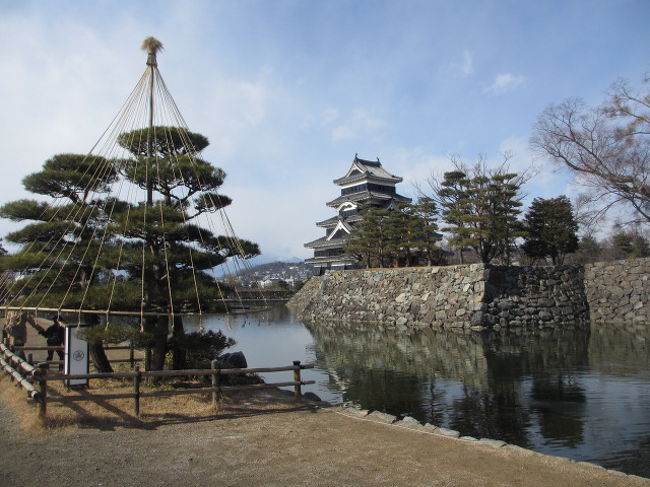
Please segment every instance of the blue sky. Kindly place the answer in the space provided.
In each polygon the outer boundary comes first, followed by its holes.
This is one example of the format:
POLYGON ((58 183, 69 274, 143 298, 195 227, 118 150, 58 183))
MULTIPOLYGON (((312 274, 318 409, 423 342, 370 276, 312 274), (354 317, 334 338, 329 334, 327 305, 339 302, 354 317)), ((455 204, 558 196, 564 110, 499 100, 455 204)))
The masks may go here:
MULTIPOLYGON (((157 36, 166 48, 159 56, 160 69, 190 128, 207 136, 212 143, 203 156, 229 173, 222 191, 235 200, 228 212, 238 235, 258 242, 268 258, 308 257, 302 244, 322 235, 314 223, 334 214, 324 203, 339 193, 331 181, 345 173, 355 153, 370 160, 379 157, 386 169, 405 178, 399 192, 413 196, 413 183, 449 168, 448 155, 457 154, 470 162, 482 153, 495 162, 510 151, 514 170, 534 166, 537 174, 526 189, 530 197, 577 193, 568 176, 530 153, 528 143, 533 123, 546 106, 579 95, 592 105, 601 102, 610 83, 622 76, 637 85, 643 74, 649 70, 650 4, 647 0, 589 1, 253 1, 0 1, 0 89, 4 100, 0 113, 3 177, 0 183, 1 202, 28 196, 19 181, 57 152, 87 152, 103 132, 143 72, 146 58, 139 48, 145 36, 157 36)), ((0 222, 0 236, 15 227, 7 222, 0 222)))

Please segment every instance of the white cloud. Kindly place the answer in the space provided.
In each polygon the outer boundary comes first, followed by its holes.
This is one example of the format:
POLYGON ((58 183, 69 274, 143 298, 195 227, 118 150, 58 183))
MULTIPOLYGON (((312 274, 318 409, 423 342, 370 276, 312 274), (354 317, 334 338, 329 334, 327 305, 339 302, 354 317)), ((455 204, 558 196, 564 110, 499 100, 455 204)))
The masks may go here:
POLYGON ((339 117, 339 110, 335 108, 328 108, 323 111, 321 117, 321 125, 329 125, 336 121, 339 117))
POLYGON ((475 70, 474 60, 474 56, 472 52, 468 50, 464 50, 462 53, 462 57, 451 62, 443 69, 448 73, 455 77, 467 78, 474 74, 475 70))
POLYGON ((472 53, 466 50, 463 54, 463 61, 460 67, 460 71, 463 76, 467 77, 474 73, 473 57, 472 53))
POLYGON ((501 73, 503 74, 498 74, 492 84, 484 90, 484 92, 496 95, 504 94, 518 87, 525 81, 525 77, 522 75, 515 75, 511 73, 501 73))
POLYGON ((334 142, 339 141, 348 140, 377 135, 387 124, 383 119, 371 115, 364 109, 354 109, 347 119, 346 123, 337 126, 332 129, 331 137, 334 142))
POLYGON ((403 183, 398 187, 401 194, 413 197, 417 197, 417 193, 416 186, 420 186, 423 191, 427 191, 427 181, 432 175, 436 177, 441 176, 443 173, 453 168, 449 156, 429 153, 420 148, 412 149, 400 148, 394 152, 386 155, 385 162, 382 158, 382 163, 386 170, 403 178, 403 183))
POLYGON ((258 242, 264 255, 276 258, 298 257, 305 258, 313 255, 313 251, 304 247, 304 243, 317 239, 323 235, 324 230, 316 226, 316 222, 334 216, 333 210, 324 204, 337 196, 337 188, 328 180, 320 180, 312 182, 295 185, 288 181, 286 185, 275 185, 271 188, 258 185, 235 186, 229 185, 226 193, 233 198, 234 202, 227 210, 238 237, 258 242))

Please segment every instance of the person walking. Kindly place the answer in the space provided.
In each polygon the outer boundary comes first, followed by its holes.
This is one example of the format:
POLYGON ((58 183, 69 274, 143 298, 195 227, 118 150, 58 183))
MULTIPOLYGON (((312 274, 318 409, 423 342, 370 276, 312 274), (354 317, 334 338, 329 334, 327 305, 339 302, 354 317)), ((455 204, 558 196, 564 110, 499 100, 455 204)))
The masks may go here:
MULTIPOLYGON (((65 336, 65 328, 59 316, 55 316, 52 318, 53 324, 43 331, 39 331, 40 334, 46 338, 47 346, 50 347, 63 347, 65 336)), ((56 352, 60 360, 64 360, 64 353, 62 349, 57 349, 56 352)), ((52 361, 54 354, 54 350, 48 350, 47 357, 47 361, 52 361)))
POLYGON ((20 349, 16 350, 16 347, 24 347, 27 340, 27 326, 26 328, 27 316, 25 312, 19 315, 17 314, 13 317, 14 323, 7 326, 6 325, 4 331, 11 340, 10 348, 16 355, 25 360, 24 350, 20 349))
MULTIPOLYGON (((59 315, 52 315, 51 319, 53 323, 46 329, 39 325, 32 317, 28 317, 27 321, 41 336, 45 337, 46 341, 48 347, 62 347, 65 339, 65 327, 59 315)), ((51 361, 53 358, 55 350, 47 350, 47 361, 51 361)), ((64 361, 64 353, 62 349, 57 349, 56 352, 60 360, 64 361)), ((61 370, 61 365, 59 367, 61 370)))

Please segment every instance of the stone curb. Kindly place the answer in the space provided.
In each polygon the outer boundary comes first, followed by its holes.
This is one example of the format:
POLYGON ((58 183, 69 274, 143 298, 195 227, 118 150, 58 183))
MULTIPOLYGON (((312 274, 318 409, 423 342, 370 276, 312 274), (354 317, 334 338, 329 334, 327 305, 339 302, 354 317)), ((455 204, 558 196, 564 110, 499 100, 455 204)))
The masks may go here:
POLYGON ((397 417, 389 414, 377 411, 373 411, 367 415, 367 419, 377 422, 388 424, 392 424, 397 421, 397 417))

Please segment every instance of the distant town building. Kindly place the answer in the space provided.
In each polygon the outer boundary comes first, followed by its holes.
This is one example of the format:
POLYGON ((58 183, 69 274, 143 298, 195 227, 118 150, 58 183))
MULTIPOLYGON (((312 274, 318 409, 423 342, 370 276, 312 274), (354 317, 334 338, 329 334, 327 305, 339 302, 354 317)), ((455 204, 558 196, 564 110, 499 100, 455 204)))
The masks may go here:
POLYGON ((346 175, 332 181, 341 188, 340 196, 326 204, 338 211, 338 215, 315 224, 320 227, 325 229, 325 236, 303 245, 307 248, 315 250, 313 258, 306 259, 304 263, 313 265, 317 274, 321 274, 325 269, 350 269, 358 267, 357 258, 345 252, 346 243, 356 223, 362 220, 359 212, 362 208, 370 206, 391 209, 400 203, 409 203, 411 199, 397 194, 395 186, 402 178, 388 173, 382 166, 379 160, 371 161, 358 158, 356 154, 346 175))

